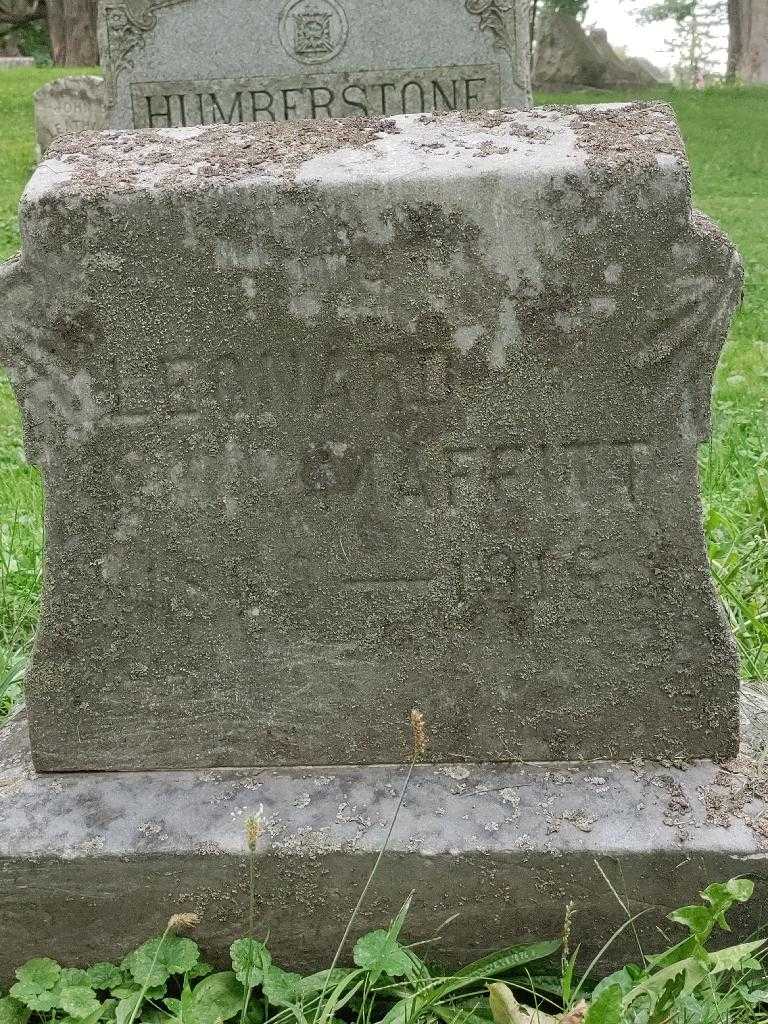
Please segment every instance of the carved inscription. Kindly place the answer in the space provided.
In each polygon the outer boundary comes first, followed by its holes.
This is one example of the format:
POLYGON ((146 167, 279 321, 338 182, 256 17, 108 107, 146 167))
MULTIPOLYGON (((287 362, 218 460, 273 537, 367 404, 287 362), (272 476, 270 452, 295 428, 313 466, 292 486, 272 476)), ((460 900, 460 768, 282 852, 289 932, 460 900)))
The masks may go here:
POLYGON ((124 358, 113 367, 111 400, 100 402, 101 417, 122 428, 175 427, 184 430, 216 420, 270 430, 288 415, 303 419, 343 411, 350 416, 378 417, 390 439, 384 447, 373 431, 364 443, 346 436, 324 435, 319 426, 317 441, 298 454, 295 472, 305 495, 324 498, 368 491, 372 494, 395 493, 428 507, 464 508, 479 501, 521 515, 536 504, 549 504, 558 493, 567 492, 574 512, 602 501, 606 493, 634 505, 640 498, 650 451, 642 439, 549 441, 533 438, 504 436, 505 431, 484 443, 419 438, 414 423, 439 424, 454 398, 456 368, 446 350, 424 345, 405 353, 383 347, 360 352, 356 368, 342 349, 329 349, 319 368, 302 361, 300 351, 263 352, 258 358, 259 373, 255 378, 235 352, 223 352, 206 361, 179 354, 156 361, 124 358), (280 410, 286 392, 295 385, 307 404, 306 412, 280 410))
POLYGON ((632 504, 637 500, 648 458, 648 447, 642 441, 630 440, 618 442, 568 442, 549 444, 521 440, 484 447, 472 445, 445 448, 445 476, 448 501, 452 506, 459 506, 473 500, 481 493, 499 505, 515 499, 541 503, 550 498, 553 492, 566 488, 576 504, 599 500, 601 494, 619 492, 632 504))
POLYGON ((279 20, 279 34, 282 46, 290 57, 307 64, 318 64, 330 60, 341 52, 347 39, 348 27, 346 14, 342 6, 334 0, 290 0, 284 8, 279 20))
POLYGON ((132 83, 131 94, 134 126, 152 128, 188 126, 222 123, 243 123, 365 116, 386 116, 407 113, 498 108, 501 101, 499 68, 497 64, 411 69, 392 69, 320 74, 303 74, 291 77, 271 78, 267 77, 132 83))
MULTIPOLYGON (((280 131, 204 129, 96 134, 58 145, 58 162, 37 177, 23 204, 25 255, 0 275, 8 309, 0 354, 14 371, 30 461, 40 466, 46 485, 46 603, 27 685, 42 770, 391 763, 400 755, 395 723, 420 699, 436 724, 433 760, 475 760, 732 756, 735 744, 718 739, 736 705, 738 671, 707 571, 697 492, 697 446, 707 432, 707 386, 741 281, 736 255, 716 230, 690 212, 687 171, 673 123, 656 107, 512 114, 496 119, 417 116, 382 128, 383 144, 325 151, 333 122, 284 125, 280 131), (592 137, 601 125, 616 143, 591 160, 592 137), (273 141, 275 177, 259 174, 266 139, 273 141), (711 323, 698 332, 687 313, 695 298, 711 323), (295 177, 298 155, 323 153, 295 177)), ((457 2, 457 14, 479 44, 455 52, 488 54, 507 2, 457 2)), ((307 0, 290 38, 307 54, 326 45, 320 0, 307 0)), ((359 51, 350 12, 349 53, 359 51)), ((289 0, 274 0, 273 21, 289 0)))
MULTIPOLYGON (((442 434, 451 409, 466 386, 460 358, 436 344, 387 345, 354 351, 332 346, 313 364, 291 347, 259 352, 255 374, 240 352, 224 350, 205 360, 182 352, 151 360, 125 357, 113 367, 113 403, 105 418, 125 428, 177 427, 181 435, 224 421, 227 441, 219 455, 175 457, 152 483, 153 490, 171 494, 178 507, 193 508, 200 493, 218 494, 229 517, 239 515, 251 491, 269 503, 287 492, 304 511, 309 533, 279 556, 296 575, 291 588, 306 603, 321 579, 359 614, 405 624, 417 621, 425 607, 446 607, 457 617, 492 616, 518 636, 534 628, 535 611, 565 593, 589 597, 610 567, 616 542, 609 539, 607 549, 592 539, 589 525, 601 507, 613 523, 644 507, 644 486, 652 448, 641 437, 612 441, 515 435, 502 425, 442 434), (328 516, 340 538, 320 567, 307 547, 317 528, 324 540, 328 516), (280 440, 286 427, 304 439, 288 447, 280 440), (332 425, 341 414, 351 426, 347 433, 332 425)), ((270 620, 292 622, 290 591, 268 590, 250 628, 264 629, 270 620)))
POLYGON ((49 130, 53 136, 89 130, 100 130, 103 126, 104 117, 102 108, 95 104, 76 100, 68 100, 57 104, 53 118, 49 125, 49 130))
POLYGON ((318 497, 355 494, 366 488, 373 493, 392 492, 397 481, 401 482, 400 492, 410 498, 418 498, 424 506, 465 507, 480 501, 501 510, 524 513, 526 509, 552 500, 555 495, 566 493, 574 516, 578 516, 585 502, 599 503, 602 497, 634 506, 641 498, 644 467, 648 458, 648 447, 641 441, 586 444, 511 444, 488 447, 440 445, 437 468, 425 455, 414 445, 402 445, 398 461, 378 459, 375 447, 364 451, 344 441, 321 442, 304 453, 301 474, 306 494, 318 497), (435 469, 443 485, 437 490, 434 485, 435 469))
POLYGON ((299 383, 301 392, 312 403, 326 410, 343 407, 365 413, 377 408, 383 415, 396 417, 405 410, 428 411, 448 401, 451 394, 451 364, 447 352, 425 345, 405 355, 384 347, 362 352, 363 364, 356 373, 357 385, 352 384, 350 362, 344 350, 330 347, 318 367, 304 361, 300 350, 265 351, 258 354, 259 377, 252 379, 241 353, 224 351, 209 359, 184 355, 156 358, 124 356, 113 362, 112 387, 114 398, 102 401, 102 416, 122 425, 147 424, 154 418, 163 425, 198 422, 207 415, 237 423, 252 416, 272 418, 272 407, 280 401, 292 383, 299 383))

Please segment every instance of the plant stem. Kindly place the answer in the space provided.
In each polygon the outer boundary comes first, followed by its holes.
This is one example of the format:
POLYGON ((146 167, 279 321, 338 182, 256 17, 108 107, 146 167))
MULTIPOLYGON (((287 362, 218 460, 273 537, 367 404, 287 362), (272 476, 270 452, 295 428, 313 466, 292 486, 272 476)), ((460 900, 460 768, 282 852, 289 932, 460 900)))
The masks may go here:
POLYGON ((349 919, 325 980, 320 999, 320 1006, 324 997, 328 981, 339 960, 354 923, 358 915, 391 839, 416 763, 416 755, 410 761, 406 778, 385 839, 349 919))
POLYGON ((160 951, 169 933, 171 925, 169 924, 166 928, 159 942, 152 962, 133 1009, 130 1016, 125 1024, 133 1024, 138 1014, 140 1008, 144 1000, 145 995, 149 986, 149 982, 157 962, 160 951))
MULTIPOLYGON (((255 924, 255 843, 249 843, 249 930, 248 935, 252 943, 254 938, 255 924)), ((244 1024, 252 990, 250 986, 246 990, 240 1017, 240 1024, 244 1024)), ((250 958, 252 954, 252 945, 247 968, 249 982, 253 964, 250 958)), ((266 1017, 266 1005, 265 1007, 265 1019, 266 1017)))
POLYGON ((252 847, 249 852, 249 892, 250 896, 249 919, 249 934, 252 940, 255 928, 255 851, 252 847))

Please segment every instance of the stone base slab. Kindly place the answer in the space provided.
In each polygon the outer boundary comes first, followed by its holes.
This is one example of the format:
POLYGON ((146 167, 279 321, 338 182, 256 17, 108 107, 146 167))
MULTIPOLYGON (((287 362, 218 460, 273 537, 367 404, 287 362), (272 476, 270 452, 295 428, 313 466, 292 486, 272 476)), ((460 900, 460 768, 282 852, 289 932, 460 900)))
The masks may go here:
MULTIPOLYGON (((248 900, 244 820, 263 804, 266 826, 257 866, 258 932, 268 935, 276 959, 285 966, 309 969, 327 965, 389 825, 406 771, 405 766, 36 775, 31 765, 26 723, 21 715, 0 731, 0 981, 25 959, 46 954, 72 965, 120 957, 163 927, 172 912, 197 911, 203 919, 196 937, 210 960, 224 960, 231 941, 246 929, 248 900)), ((664 912, 691 901, 707 882, 747 874, 758 882, 753 900, 733 913, 734 937, 744 936, 766 922, 768 882, 768 786, 747 756, 722 767, 704 760, 684 766, 616 763, 422 766, 416 769, 389 848, 356 931, 385 924, 413 888, 416 893, 406 932, 409 941, 431 938, 448 916, 459 915, 427 949, 440 963, 457 964, 509 943, 559 935, 567 900, 576 901, 574 936, 589 957, 626 917, 599 866, 631 912, 648 911, 636 925, 647 953, 664 942, 656 929, 664 912)), ((637 951, 628 928, 611 952, 612 960, 637 951)), ((680 935, 677 927, 666 922, 667 935, 680 935)))

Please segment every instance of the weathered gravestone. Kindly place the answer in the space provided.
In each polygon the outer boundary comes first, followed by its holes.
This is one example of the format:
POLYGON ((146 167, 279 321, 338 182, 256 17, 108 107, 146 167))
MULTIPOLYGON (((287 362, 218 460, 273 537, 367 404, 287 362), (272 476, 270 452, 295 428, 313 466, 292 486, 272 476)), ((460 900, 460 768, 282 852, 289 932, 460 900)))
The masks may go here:
POLYGON ((392 120, 92 135, 61 142, 24 194, 24 256, 8 277, 10 323, 5 344, 25 419, 27 453, 46 478, 48 543, 43 621, 27 686, 36 761, 42 770, 394 762, 401 756, 400 725, 416 699, 434 726, 433 759, 530 760, 727 755, 736 748, 737 659, 707 571, 697 488, 697 445, 708 436, 711 376, 741 284, 737 260, 715 228, 690 213, 688 173, 676 131, 663 109, 633 107, 580 113, 493 114, 392 120))
MULTIPOLYGON (((243 815, 263 802, 268 830, 259 865, 259 924, 286 963, 325 965, 394 814, 407 713, 418 704, 430 723, 432 764, 419 767, 361 927, 382 924, 416 886, 411 935, 429 937, 450 909, 462 913, 439 952, 449 962, 521 939, 558 933, 569 896, 584 908, 579 938, 593 953, 622 914, 593 863, 616 863, 629 907, 688 903, 703 882, 748 871, 767 877, 768 804, 747 758, 721 769, 737 746, 737 660, 708 575, 696 482, 696 446, 708 436, 710 379, 742 282, 735 250, 711 222, 691 210, 688 168, 668 107, 628 106, 86 134, 57 141, 27 188, 22 206, 23 254, 3 270, 0 349, 23 410, 27 457, 42 469, 46 491, 47 548, 43 617, 26 690, 36 768, 99 771, 35 776, 22 721, 0 733, 0 976, 42 951, 69 961, 118 957, 181 908, 200 911, 205 952, 220 961, 243 922, 243 815)), ((756 899, 742 928, 758 926, 766 901, 756 899)))
POLYGON ((105 127, 106 112, 104 78, 92 75, 64 77, 48 83, 35 92, 35 119, 38 155, 43 156, 53 140, 61 135, 77 133, 88 130, 99 130, 105 127))
POLYGON ((528 0, 354 0, 125 0, 100 0, 100 52, 107 79, 112 127, 145 127, 370 116, 437 110, 525 106, 530 103, 528 0))

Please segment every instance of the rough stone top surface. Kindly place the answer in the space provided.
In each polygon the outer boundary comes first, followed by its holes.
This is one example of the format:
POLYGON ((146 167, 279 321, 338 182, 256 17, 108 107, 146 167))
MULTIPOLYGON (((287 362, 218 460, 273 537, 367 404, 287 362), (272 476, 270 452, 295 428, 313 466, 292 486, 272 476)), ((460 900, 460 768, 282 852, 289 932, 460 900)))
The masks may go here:
POLYGON ((103 88, 104 81, 103 77, 98 75, 67 75, 67 76, 47 82, 34 92, 34 100, 40 100, 61 95, 67 96, 72 93, 76 93, 80 90, 85 90, 85 95, 90 97, 93 90, 103 88))
POLYGON ((556 173, 582 173, 587 169, 613 169, 625 176, 642 175, 646 181, 650 170, 666 182, 672 170, 687 189, 687 163, 671 107, 653 103, 411 115, 395 117, 177 128, 80 134, 51 148, 47 164, 37 172, 25 194, 28 201, 42 195, 64 192, 90 197, 94 192, 117 193, 138 189, 186 190, 227 183, 244 184, 263 178, 299 184, 320 178, 341 183, 361 179, 388 180, 396 178, 482 174, 494 173, 528 178, 556 173))

